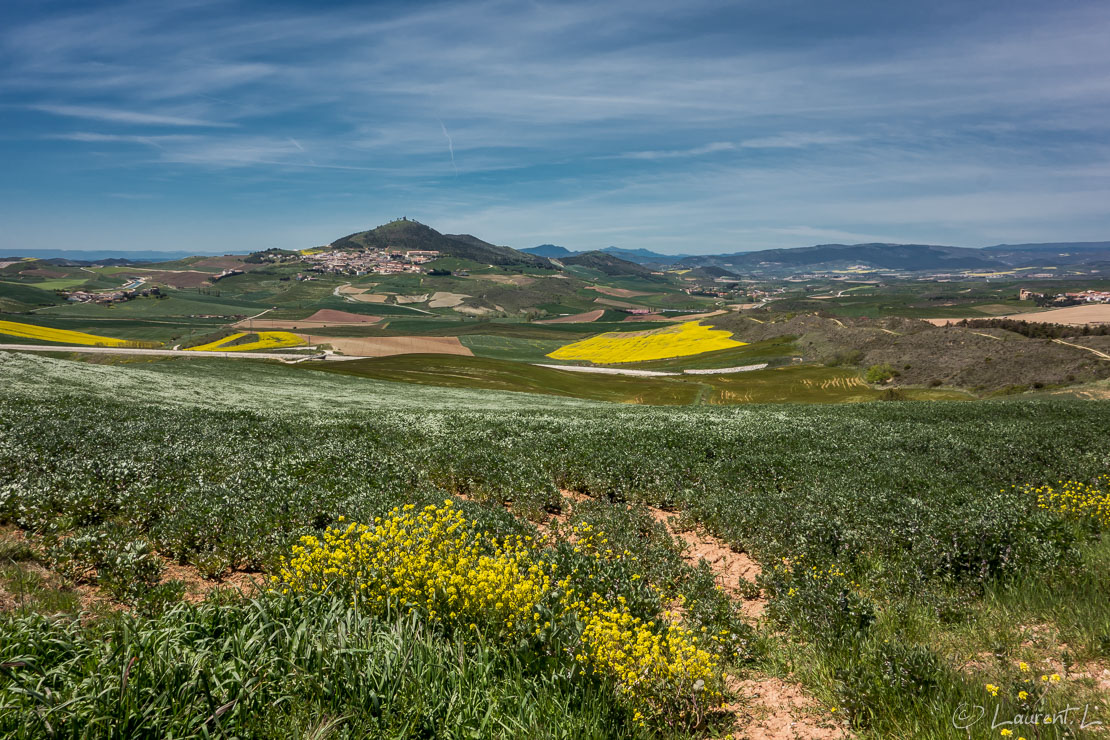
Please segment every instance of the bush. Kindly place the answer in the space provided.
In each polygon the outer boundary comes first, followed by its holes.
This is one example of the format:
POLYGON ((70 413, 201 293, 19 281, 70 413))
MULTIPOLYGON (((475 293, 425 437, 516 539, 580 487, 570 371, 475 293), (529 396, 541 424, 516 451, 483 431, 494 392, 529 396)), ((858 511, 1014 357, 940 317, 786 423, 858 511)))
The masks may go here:
POLYGON ((895 375, 895 370, 888 364, 884 363, 870 366, 866 371, 864 377, 865 381, 872 384, 884 383, 892 379, 895 375))

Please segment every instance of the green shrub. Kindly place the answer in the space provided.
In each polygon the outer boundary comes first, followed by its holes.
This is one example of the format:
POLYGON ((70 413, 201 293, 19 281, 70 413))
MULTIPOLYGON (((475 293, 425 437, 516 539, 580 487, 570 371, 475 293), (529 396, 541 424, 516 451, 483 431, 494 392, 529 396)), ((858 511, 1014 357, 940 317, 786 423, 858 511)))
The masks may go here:
POLYGON ((870 366, 866 371, 864 377, 865 381, 872 384, 884 383, 892 379, 895 375, 895 370, 888 364, 884 363, 870 366))

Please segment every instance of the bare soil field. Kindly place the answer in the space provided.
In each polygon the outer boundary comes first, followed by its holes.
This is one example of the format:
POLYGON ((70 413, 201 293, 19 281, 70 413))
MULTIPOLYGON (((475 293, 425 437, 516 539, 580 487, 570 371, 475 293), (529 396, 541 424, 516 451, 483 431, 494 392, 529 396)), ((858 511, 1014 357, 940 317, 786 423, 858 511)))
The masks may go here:
POLYGON ((666 317, 665 320, 673 322, 683 322, 704 319, 719 316, 729 312, 726 310, 718 310, 709 312, 693 314, 683 314, 678 316, 666 317))
POLYGON ((692 314, 681 314, 677 316, 668 316, 661 314, 631 315, 623 319, 624 322, 655 321, 679 323, 694 320, 699 320, 719 316, 730 312, 726 310, 716 310, 716 311, 692 314))
POLYGON ((369 287, 358 288, 347 284, 336 289, 336 294, 352 301, 357 302, 381 304, 387 302, 389 295, 385 294, 380 294, 368 293, 369 287))
POLYGON ((305 319, 262 319, 244 320, 233 325, 237 328, 268 329, 299 329, 303 330, 339 326, 362 326, 379 322, 383 318, 378 316, 370 316, 329 309, 321 309, 305 319))
POLYGON ((589 286, 587 289, 596 291, 605 295, 622 298, 630 298, 654 295, 654 293, 602 286, 589 286))
POLYGON ((565 316, 553 319, 542 320, 533 322, 537 324, 552 324, 575 323, 587 323, 597 321, 604 313, 604 309, 597 309, 592 311, 565 316))
POLYGON ((192 263, 194 267, 208 270, 221 271, 227 269, 237 269, 245 271, 249 271, 261 269, 268 267, 269 265, 265 263, 253 263, 245 262, 241 257, 235 256, 218 256, 203 259, 192 263))
POLYGON ((363 315, 349 312, 330 309, 320 309, 305 319, 306 321, 321 322, 325 322, 330 324, 345 323, 357 324, 370 323, 375 323, 380 320, 380 317, 363 315))
POLYGON ((604 305, 619 308, 645 308, 642 306, 605 298, 598 298, 593 301, 600 305, 604 305))
POLYGON ((473 356, 473 352, 461 343, 457 337, 424 337, 412 336, 353 338, 322 336, 315 336, 308 334, 298 334, 311 345, 326 344, 345 355, 367 357, 378 357, 405 354, 444 354, 473 356))
POLYGON ((432 295, 428 305, 431 308, 452 308, 461 304, 464 299, 471 297, 470 295, 441 291, 437 291, 432 295))
MULTIPOLYGON (((468 276, 468 279, 477 280, 486 280, 502 284, 522 287, 530 285, 535 282, 535 278, 522 275, 479 274, 468 276)), ((554 277, 564 277, 559 274, 554 277)))
MULTIPOLYGON (((1110 323, 1110 304, 1088 304, 1048 310, 1041 312, 1030 312, 1006 315, 997 317, 1031 322, 1052 323, 1077 326, 1081 325, 1110 323)), ((957 322, 962 319, 924 319, 935 326, 943 326, 957 322)))
POLYGON ((171 271, 149 270, 138 268, 132 268, 140 272, 154 282, 159 282, 174 288, 187 288, 198 287, 210 281, 213 274, 194 270, 182 271, 171 271))

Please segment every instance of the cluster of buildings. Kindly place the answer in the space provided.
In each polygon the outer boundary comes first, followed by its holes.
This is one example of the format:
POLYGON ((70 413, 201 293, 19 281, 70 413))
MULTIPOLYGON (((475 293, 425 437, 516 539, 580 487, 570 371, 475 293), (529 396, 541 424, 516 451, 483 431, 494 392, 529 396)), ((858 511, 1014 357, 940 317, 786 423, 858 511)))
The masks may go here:
POLYGON ((351 275, 380 274, 422 273, 426 270, 420 266, 438 258, 440 253, 433 250, 410 250, 404 251, 388 249, 384 250, 352 251, 335 250, 302 255, 301 259, 312 264, 311 270, 318 272, 351 275))
POLYGON ((1019 300, 1046 300, 1054 304, 1074 305, 1084 303, 1110 303, 1110 291, 1089 290, 1056 294, 1051 296, 1022 288, 1019 292, 1019 300))
POLYGON ((94 303, 104 305, 123 302, 142 297, 161 297, 162 293, 158 287, 151 287, 140 290, 136 289, 123 289, 101 292, 93 292, 80 290, 61 293, 68 301, 74 303, 94 303))

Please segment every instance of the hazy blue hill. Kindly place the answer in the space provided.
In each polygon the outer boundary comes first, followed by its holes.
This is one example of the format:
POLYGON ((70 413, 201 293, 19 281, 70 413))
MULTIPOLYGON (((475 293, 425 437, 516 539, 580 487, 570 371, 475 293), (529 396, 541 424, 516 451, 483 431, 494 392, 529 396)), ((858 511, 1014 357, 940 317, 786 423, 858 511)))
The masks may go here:
POLYGON ((561 260, 563 264, 580 266, 596 270, 610 277, 627 276, 633 276, 651 280, 661 280, 651 270, 636 263, 625 260, 611 254, 599 250, 585 253, 561 260))
POLYGON ((640 264, 649 264, 668 265, 677 263, 691 256, 682 254, 676 255, 663 254, 640 248, 634 249, 627 249, 611 246, 598 251, 616 256, 622 259, 640 264))
POLYGON ((878 268, 897 270, 952 270, 1004 268, 1006 264, 994 255, 978 249, 932 245, 871 243, 853 245, 829 244, 798 248, 764 250, 723 255, 711 255, 690 257, 682 261, 683 265, 692 267, 710 265, 743 268, 774 266, 806 269, 859 263, 878 268))
MULTIPOLYGON (((60 259, 75 264, 122 264, 144 262, 171 261, 197 255, 199 252, 174 251, 75 250, 58 249, 1 249, 0 260, 15 259, 22 257, 33 257, 41 259, 60 259)), ((209 255, 214 253, 204 252, 209 255)))
POLYGON ((1040 243, 1009 245, 1004 244, 988 247, 983 250, 1015 267, 1033 266, 1100 265, 1110 261, 1110 242, 1078 242, 1040 243))
POLYGON ((580 253, 569 250, 564 247, 550 244, 544 244, 533 247, 525 248, 520 251, 530 254, 547 258, 561 259, 579 254, 580 253))

